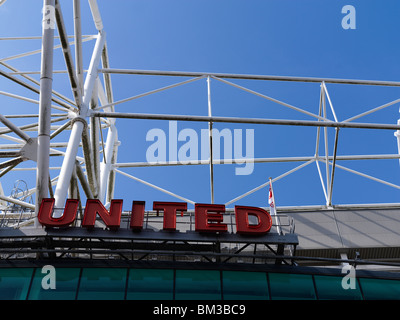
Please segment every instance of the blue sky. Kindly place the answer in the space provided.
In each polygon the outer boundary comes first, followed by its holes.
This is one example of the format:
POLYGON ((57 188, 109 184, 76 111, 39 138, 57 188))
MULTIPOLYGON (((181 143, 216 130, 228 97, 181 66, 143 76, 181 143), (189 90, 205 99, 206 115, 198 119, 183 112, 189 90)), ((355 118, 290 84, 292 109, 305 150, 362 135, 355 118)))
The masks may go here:
MULTIPOLYGON (((168 0, 98 0, 108 44, 111 67, 115 68, 316 77, 398 81, 400 70, 399 53, 400 3, 394 0, 383 1, 371 0, 358 1, 278 0, 249 1, 229 0, 168 0), (356 10, 356 30, 342 29, 342 8, 346 5, 353 5, 356 10)), ((255 157, 314 156, 317 128, 218 124, 215 129, 255 129, 255 157)), ((213 115, 222 116, 314 120, 310 117, 229 86, 216 80, 211 80, 211 96, 213 115)), ((193 83, 117 106, 115 111, 126 112, 207 115, 207 82, 203 79, 193 83)), ((128 168, 123 171, 197 202, 210 202, 209 166, 184 166, 178 167, 128 168)), ((256 164, 253 173, 247 176, 235 176, 235 165, 215 165, 215 202, 222 204, 262 184, 270 177, 275 178, 303 162, 256 164)), ((339 121, 399 98, 399 88, 326 84, 339 121)), ((399 203, 399 190, 338 169, 335 173, 333 204, 377 203, 399 203)), ((277 206, 324 205, 325 200, 315 163, 273 183, 277 206)), ((235 83, 314 113, 318 113, 320 87, 318 83, 271 82, 247 80, 228 80, 235 83)), ((41 13, 42 1, 8 0, 0 9, 0 37, 41 35, 41 13)), ((339 135, 338 154, 396 154, 398 150, 393 131, 342 129, 339 135)), ((117 120, 120 145, 117 162, 146 161, 146 151, 151 143, 146 140, 146 133, 153 128, 168 130, 168 122, 117 120)), ((186 78, 121 75, 112 75, 114 98, 118 100, 181 81, 186 78)), ((150 208, 153 200, 177 201, 176 199, 118 174, 115 198, 124 198, 127 209, 131 200, 145 200, 150 208)), ((397 160, 363 161, 340 161, 339 164, 400 186, 400 168, 397 160)), ((0 41, 1 58, 31 50, 40 49, 41 40, 30 40, 24 42, 0 41)), ((36 112, 38 106, 0 96, 0 113, 5 114, 36 112)), ((357 121, 363 122, 397 123, 399 103, 357 121)), ((16 179, 25 178, 31 188, 35 182, 35 174, 18 171, 1 178, 5 193, 9 194, 16 179)), ((8 62, 20 70, 40 70, 40 54, 8 62)), ((267 189, 264 188, 233 204, 267 206, 267 189)), ((0 79, 0 90, 38 99, 36 95, 19 87, 5 79, 0 79)), ((96 34, 87 2, 82 0, 83 34, 96 34)), ((73 36, 72 1, 61 1, 68 33, 73 36)), ((54 88, 72 98, 67 77, 63 75, 54 75, 54 88)), ((189 128, 198 131, 207 128, 207 124, 180 122, 177 130, 189 128)), ((94 40, 84 44, 84 68, 88 68, 94 40)), ((65 68, 60 49, 55 54, 54 69, 60 70, 65 68)), ((329 154, 333 151, 334 129, 329 129, 329 154)), ((52 159, 52 166, 60 165, 62 158, 52 159)), ((324 145, 320 143, 320 155, 324 155, 324 145)), ((68 138, 68 134, 59 137, 60 141, 68 138)), ((333 120, 332 113, 328 109, 328 117, 333 120)), ((325 166, 321 162, 321 170, 325 174, 325 166)), ((10 143, 2 139, 0 143, 10 143)))

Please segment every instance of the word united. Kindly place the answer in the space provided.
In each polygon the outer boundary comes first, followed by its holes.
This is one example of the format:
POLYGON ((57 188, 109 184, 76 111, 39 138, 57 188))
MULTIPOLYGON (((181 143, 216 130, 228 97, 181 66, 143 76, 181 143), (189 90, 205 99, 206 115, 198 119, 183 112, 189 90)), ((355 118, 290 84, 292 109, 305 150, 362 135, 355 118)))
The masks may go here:
MULTIPOLYGON (((270 214, 265 210, 261 208, 248 206, 235 206, 236 228, 236 233, 240 234, 255 235, 261 235, 269 232, 272 225, 272 220, 270 214), (250 223, 249 216, 253 216, 258 223, 250 223)), ((98 215, 107 227, 115 230, 120 227, 121 217, 123 205, 123 200, 119 199, 115 199, 111 201, 109 210, 108 211, 98 199, 87 199, 81 226, 85 228, 94 228, 96 217, 98 215)), ((223 220, 225 209, 225 205, 217 204, 195 204, 195 231, 200 232, 215 233, 228 232, 228 225, 223 220)), ((38 215, 38 220, 41 225, 48 227, 67 227, 75 221, 79 203, 77 199, 68 199, 62 216, 58 217, 53 217, 55 199, 51 198, 47 198, 42 200, 38 215)), ((187 211, 187 203, 183 202, 153 202, 153 210, 159 212, 163 212, 163 230, 176 231, 176 221, 178 213, 187 211)), ((139 231, 143 229, 143 224, 145 212, 145 201, 133 201, 130 220, 130 228, 135 231, 139 231)))

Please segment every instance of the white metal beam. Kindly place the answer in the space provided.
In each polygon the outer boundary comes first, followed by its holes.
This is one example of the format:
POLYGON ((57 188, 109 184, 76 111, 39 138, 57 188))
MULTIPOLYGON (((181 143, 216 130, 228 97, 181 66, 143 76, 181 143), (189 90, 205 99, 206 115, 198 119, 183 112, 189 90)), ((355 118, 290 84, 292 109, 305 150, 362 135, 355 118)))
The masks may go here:
POLYGON ((89 116, 98 117, 116 118, 135 119, 168 120, 179 121, 213 122, 228 123, 237 123, 260 124, 280 125, 299 126, 305 126, 343 128, 354 128, 373 129, 396 130, 400 130, 400 125, 396 124, 365 123, 344 122, 324 121, 289 120, 285 119, 246 118, 228 117, 216 117, 185 115, 150 114, 134 113, 102 112, 92 112, 89 116))
POLYGON ((165 193, 172 196, 189 203, 194 204, 195 204, 195 202, 191 200, 184 197, 178 195, 174 193, 162 188, 148 182, 129 174, 119 170, 115 169, 115 172, 117 172, 129 178, 139 182, 155 189, 165 193))
MULTIPOLYGON (((214 203, 214 177, 213 156, 213 139, 212 130, 213 124, 211 121, 208 123, 209 129, 209 153, 210 173, 210 185, 211 199, 211 203, 214 203)), ((210 117, 212 116, 211 99, 211 80, 209 76, 207 79, 208 105, 208 116, 210 117)))
POLYGON ((79 144, 81 140, 83 129, 87 122, 83 119, 87 117, 88 108, 92 95, 94 87, 98 74, 97 70, 100 62, 101 54, 105 40, 105 32, 100 32, 97 39, 87 75, 85 80, 83 102, 80 111, 80 115, 72 121, 73 123, 70 138, 62 166, 58 183, 55 192, 55 208, 61 208, 64 206, 67 195, 69 183, 75 166, 75 161, 79 144))
MULTIPOLYGON (((254 188, 247 192, 225 203, 226 206, 239 200, 253 193, 270 184, 270 181, 268 181, 264 183, 255 188, 254 188)), ((314 158, 282 174, 275 178, 271 179, 272 182, 279 180, 283 178, 296 171, 297 171, 313 162, 317 160, 314 158)))
POLYGON ((38 137, 37 163, 36 184, 36 215, 38 212, 42 199, 48 196, 49 167, 50 149, 50 136, 51 114, 52 87, 53 85, 53 55, 54 33, 54 25, 55 21, 51 21, 56 18, 53 15, 55 7, 55 0, 44 0, 43 4, 42 45, 41 73, 40 82, 40 93, 38 137), (50 12, 48 22, 45 18, 49 10, 50 12))
POLYGON ((193 72, 171 71, 149 70, 127 69, 105 68, 98 71, 104 73, 124 74, 147 75, 173 76, 186 77, 190 77, 209 76, 218 78, 222 78, 252 80, 278 81, 301 82, 319 83, 323 82, 328 83, 345 84, 364 85, 387 86, 400 87, 400 82, 388 81, 365 80, 351 79, 323 78, 304 77, 282 76, 259 75, 237 74, 218 73, 202 72, 193 72))

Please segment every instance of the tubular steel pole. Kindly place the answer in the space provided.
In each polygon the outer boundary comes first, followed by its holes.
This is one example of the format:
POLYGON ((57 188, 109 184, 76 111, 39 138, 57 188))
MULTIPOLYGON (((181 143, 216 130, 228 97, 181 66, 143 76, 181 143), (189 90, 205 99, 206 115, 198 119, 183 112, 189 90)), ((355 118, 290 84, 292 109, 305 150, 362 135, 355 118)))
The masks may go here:
POLYGON ((341 129, 337 128, 336 127, 335 136, 335 141, 333 155, 332 169, 331 173, 330 186, 327 206, 330 207, 332 206, 332 199, 333 187, 333 183, 335 171, 337 156, 338 137, 339 131, 341 129))
POLYGON ((35 210, 37 214, 41 201, 43 198, 47 197, 48 193, 49 167, 50 141, 51 109, 53 74, 53 47, 54 43, 55 11, 55 0, 44 0, 43 9, 42 34, 42 53, 41 66, 40 89, 38 139, 37 162, 36 193, 36 203, 35 210))
POLYGON ((85 120, 88 108, 92 95, 94 87, 98 74, 97 69, 100 61, 101 55, 105 40, 105 34, 101 31, 98 36, 87 75, 84 86, 84 92, 83 103, 80 111, 80 115, 73 120, 72 128, 70 138, 60 173, 60 177, 55 192, 55 208, 60 208, 64 207, 67 195, 69 183, 75 166, 75 162, 78 149, 84 128, 87 125, 85 120))
POLYGON ((103 25, 102 20, 98 6, 97 1, 98 0, 89 0, 89 4, 92 14, 94 23, 95 23, 96 28, 100 33, 103 29, 103 25))
POLYGON ((56 7, 55 8, 57 25, 58 27, 58 31, 60 35, 60 40, 62 45, 64 57, 69 77, 72 91, 74 96, 75 102, 79 110, 82 103, 82 93, 80 89, 80 85, 74 69, 74 65, 70 48, 68 41, 68 38, 64 22, 60 4, 58 0, 56 0, 55 3, 56 7))
MULTIPOLYGON (((2 70, 0 70, 0 76, 2 76, 22 86, 23 87, 28 89, 38 94, 40 94, 40 90, 33 86, 8 73, 2 70)), ((68 110, 73 110, 75 109, 60 99, 53 97, 52 96, 52 101, 53 101, 61 106, 62 106, 68 110)), ((0 64, 4 64, 2 61, 0 64)))
POLYGON ((109 173, 108 184, 106 199, 105 203, 111 202, 114 196, 115 184, 115 172, 113 169, 113 164, 117 162, 118 148, 117 134, 116 136, 116 140, 114 146, 113 152, 111 160, 111 165, 112 167, 109 173))
MULTIPOLYGON (((210 171, 210 177, 211 199, 211 203, 214 203, 214 181, 213 160, 213 143, 212 130, 213 124, 211 121, 208 123, 209 127, 209 143, 210 171)), ((211 80, 209 76, 207 79, 208 103, 208 116, 210 117, 212 116, 211 101, 211 90, 210 86, 211 84, 211 80)))
MULTIPOLYGON (((9 128, 9 129, 20 137, 27 142, 30 142, 31 138, 23 131, 18 127, 15 125, 5 117, 4 116, 0 114, 0 122, 2 123, 9 128)), ((39 118, 40 120, 40 117, 39 118)))
MULTIPOLYGON (((96 198, 98 197, 100 180, 100 151, 99 144, 100 126, 99 119, 91 117, 90 120, 90 140, 93 158, 92 157, 93 171, 94 177, 93 184, 91 187, 93 194, 96 198)), ((98 83, 96 82, 93 92, 92 98, 90 104, 90 108, 93 109, 97 107, 98 101, 98 83)))
MULTIPOLYGON (((71 85, 75 98, 76 103, 79 109, 84 114, 87 109, 86 105, 82 107, 82 90, 81 79, 77 77, 73 68, 73 61, 68 43, 59 0, 56 0, 56 14, 60 38, 63 46, 63 50, 71 85)), ((86 125, 83 130, 82 139, 83 153, 85 158, 86 168, 88 179, 91 186, 95 185, 94 178, 93 153, 89 139, 89 133, 86 125)), ((82 65, 81 52, 81 48, 76 49, 77 65, 77 73, 81 75, 83 70, 82 65)), ((77 47, 81 46, 80 19, 75 19, 75 29, 77 41, 77 47)), ((80 6, 79 1, 74 1, 74 15, 79 17, 80 6)), ((96 192, 93 188, 91 192, 96 192)))
POLYGON ((283 119, 244 118, 226 117, 213 116, 211 117, 205 116, 181 115, 153 114, 129 113, 108 112, 91 112, 90 116, 95 117, 115 118, 136 119, 166 120, 179 121, 213 122, 226 123, 237 123, 260 124, 280 125, 301 126, 327 127, 342 128, 354 128, 373 129, 396 130, 400 130, 400 124, 387 124, 365 123, 342 122, 326 121, 291 120, 283 119))
POLYGON ((83 71, 82 48, 82 42, 81 19, 81 11, 80 0, 74 0, 73 2, 74 20, 75 42, 75 51, 76 69, 77 79, 78 77, 79 88, 82 95, 83 93, 83 71))
POLYGON ((100 163, 100 180, 99 193, 98 197, 103 203, 106 198, 107 184, 109 176, 110 171, 112 167, 112 158, 114 150, 114 145, 117 139, 117 130, 115 126, 111 125, 108 131, 105 150, 103 157, 103 162, 100 163))
POLYGON ((390 81, 363 80, 353 79, 320 78, 306 77, 282 76, 259 75, 243 74, 212 73, 202 72, 193 72, 171 71, 149 70, 126 69, 104 68, 99 70, 100 73, 119 74, 153 75, 168 76, 178 76, 182 77, 186 76, 190 77, 209 76, 218 78, 233 79, 256 80, 282 81, 305 82, 319 83, 323 82, 327 83, 364 85, 387 86, 393 86, 397 87, 400 86, 400 82, 390 81))
POLYGON ((59 178, 54 195, 55 199, 55 207, 60 208, 64 207, 70 182, 75 165, 75 160, 77 153, 83 130, 86 123, 84 119, 77 117, 73 123, 69 141, 61 169, 59 178))

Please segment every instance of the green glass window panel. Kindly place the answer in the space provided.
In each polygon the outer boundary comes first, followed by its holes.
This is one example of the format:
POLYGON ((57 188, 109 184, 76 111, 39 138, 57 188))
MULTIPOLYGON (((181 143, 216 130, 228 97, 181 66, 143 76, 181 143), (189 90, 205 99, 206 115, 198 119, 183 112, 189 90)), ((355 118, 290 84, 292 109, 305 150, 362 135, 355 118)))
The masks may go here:
POLYGON ((314 287, 313 280, 311 275, 297 274, 290 274, 272 273, 268 274, 269 279, 271 294, 271 299, 280 300, 305 300, 316 299, 314 287))
POLYGON ((266 274, 263 272, 253 272, 223 271, 223 296, 224 300, 265 300, 269 298, 268 293, 268 287, 266 274))
POLYGON ((128 279, 127 300, 173 300, 173 270, 155 269, 130 269, 128 279))
POLYGON ((123 268, 83 268, 78 293, 78 300, 123 300, 125 297, 125 289, 126 285, 127 269, 123 268))
POLYGON ((28 299, 31 300, 74 300, 75 298, 79 280, 80 268, 55 268, 55 289, 43 289, 42 285, 42 281, 47 274, 48 273, 42 273, 40 268, 37 268, 34 275, 28 299))
POLYGON ((362 297, 359 286, 357 281, 355 281, 356 286, 355 289, 343 289, 342 284, 343 277, 329 276, 321 276, 315 275, 314 277, 317 291, 318 295, 318 299, 325 300, 358 300, 362 299, 362 297))
POLYGON ((359 278, 362 290, 364 295, 364 299, 369 300, 396 300, 400 299, 400 281, 398 280, 375 279, 359 278))
POLYGON ((27 296, 34 268, 0 268, 0 300, 25 300, 27 296))
POLYGON ((212 270, 176 270, 175 297, 176 300, 200 300, 204 299, 213 300, 221 300, 221 291, 220 272, 212 270))

